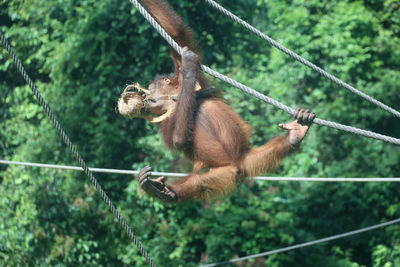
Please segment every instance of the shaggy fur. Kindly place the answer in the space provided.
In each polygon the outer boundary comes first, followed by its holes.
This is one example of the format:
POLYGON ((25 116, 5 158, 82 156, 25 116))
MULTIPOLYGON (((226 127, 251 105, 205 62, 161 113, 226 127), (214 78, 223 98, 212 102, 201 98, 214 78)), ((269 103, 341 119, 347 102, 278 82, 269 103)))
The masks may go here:
MULTIPOLYGON (((187 59, 182 65, 182 58, 173 51, 171 55, 175 68, 175 76, 161 76, 154 80, 149 87, 161 94, 180 94, 173 114, 160 124, 160 130, 166 147, 175 150, 183 151, 186 157, 192 160, 194 165, 194 173, 169 186, 177 195, 179 201, 195 198, 210 199, 217 195, 225 195, 234 190, 237 184, 243 181, 244 177, 257 175, 274 169, 278 167, 283 157, 289 154, 293 149, 285 136, 275 138, 259 148, 249 149, 248 144, 250 126, 236 113, 218 97, 208 97, 196 100, 195 83, 199 83, 202 89, 208 88, 206 80, 201 76, 199 63, 192 59, 187 59), (207 173, 198 173, 202 168, 210 168, 207 173), (170 81, 165 85, 161 82, 167 77, 170 81)), ((181 18, 171 9, 167 3, 157 0, 142 0, 143 3, 161 25, 175 40, 181 47, 186 46, 192 51, 198 53, 191 30, 185 26, 181 18)))

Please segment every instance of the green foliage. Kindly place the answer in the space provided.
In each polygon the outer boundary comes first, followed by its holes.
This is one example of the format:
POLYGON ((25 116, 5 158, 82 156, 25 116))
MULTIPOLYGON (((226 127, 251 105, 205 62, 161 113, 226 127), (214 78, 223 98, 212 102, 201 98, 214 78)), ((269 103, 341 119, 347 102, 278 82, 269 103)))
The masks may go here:
MULTIPOLYGON (((177 154, 164 149, 156 127, 139 120, 127 120, 115 113, 116 100, 127 82, 136 81, 144 85, 158 73, 170 73, 172 69, 167 45, 127 0, 82 1, 7 0, 0 2, 0 26, 40 91, 89 166, 128 169, 138 169, 149 163, 157 171, 190 171, 190 163, 177 154)), ((175 206, 167 206, 139 192, 137 181, 128 176, 98 174, 97 178, 159 266, 197 266, 202 262, 216 262, 288 246, 382 222, 400 216, 400 190, 396 184, 382 183, 359 184, 329 183, 247 182, 229 197, 211 203, 191 202, 175 206)), ((145 260, 130 241, 82 173, 0 165, 0 265, 13 266, 97 266, 146 265, 145 260)), ((397 109, 400 102, 400 49, 400 3, 395 0, 333 1, 305 0, 259 0, 255 1, 221 0, 221 4, 286 46, 366 93, 397 109)), ((171 4, 193 29, 203 53, 204 63, 292 107, 303 106, 311 108, 319 117, 393 136, 400 137, 400 124, 398 119, 332 83, 262 41, 201 1, 184 1, 170 0, 171 4)), ((284 176, 347 177, 400 177, 400 152, 396 146, 313 125, 299 152, 285 159, 280 169, 269 175, 284 176)), ((4 49, 0 49, 0 159, 62 164, 76 164, 34 98, 4 49)), ((273 266, 400 266, 400 226, 394 226, 327 243, 290 252, 272 255, 246 264, 273 266)), ((285 114, 216 80, 214 86, 222 89, 224 98, 253 126, 251 144, 257 146, 282 133, 276 124, 291 119, 285 114)))

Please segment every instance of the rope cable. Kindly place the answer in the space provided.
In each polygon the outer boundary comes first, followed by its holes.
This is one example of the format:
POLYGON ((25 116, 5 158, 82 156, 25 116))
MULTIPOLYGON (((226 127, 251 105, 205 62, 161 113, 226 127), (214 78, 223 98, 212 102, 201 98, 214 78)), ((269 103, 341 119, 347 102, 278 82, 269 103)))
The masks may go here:
POLYGON ((222 265, 250 259, 266 256, 279 253, 293 250, 322 243, 354 235, 373 230, 391 225, 395 224, 400 222, 400 218, 394 220, 379 224, 344 233, 316 240, 295 245, 269 251, 261 253, 233 259, 227 261, 215 263, 204 265, 198 267, 210 267, 222 265))
POLYGON ((374 104, 387 111, 399 118, 400 118, 400 112, 390 107, 368 95, 348 84, 321 68, 287 48, 282 45, 278 42, 273 39, 260 31, 256 28, 237 16, 226 9, 213 0, 204 0, 213 7, 232 19, 236 22, 241 25, 245 28, 254 33, 259 37, 267 42, 279 50, 293 58, 299 62, 317 72, 333 82, 359 96, 374 104))
POLYGON ((109 198, 100 185, 97 180, 89 169, 85 162, 82 158, 62 127, 39 92, 20 61, 15 54, 12 49, 2 32, 0 30, 0 38, 3 44, 10 56, 13 60, 18 70, 28 84, 36 98, 38 102, 43 108, 45 112, 55 127, 58 133, 62 139, 68 147, 91 182, 104 201, 109 207, 111 211, 114 216, 119 222, 129 237, 134 243, 140 252, 146 259, 150 266, 156 266, 147 253, 133 232, 109 198))
MULTIPOLYGON (((202 267, 211 266, 215 266, 253 258, 265 256, 300 248, 349 236, 386 226, 400 222, 400 219, 395 220, 361 229, 316 240, 295 245, 262 253, 252 255, 227 261, 200 266, 202 267)), ((336 182, 340 181, 359 182, 383 182, 381 181, 387 182, 391 181, 395 182, 399 182, 400 178, 314 178, 292 177, 254 177, 254 179, 262 180, 285 181, 323 181, 336 182)), ((60 169, 69 170, 83 171, 82 167, 75 166, 71 166, 35 163, 14 161, 0 160, 0 164, 14 165, 35 167, 60 169)), ((113 169, 97 168, 88 168, 93 172, 125 174, 137 175, 139 171, 113 169)), ((152 175, 160 175, 180 177, 187 175, 182 173, 152 172, 152 175)))
MULTIPOLYGON (((293 115, 295 110, 259 92, 232 79, 213 70, 205 65, 201 65, 201 69, 205 72, 212 76, 221 80, 241 90, 246 93, 274 106, 275 107, 293 115)), ((387 142, 395 144, 400 145, 400 139, 395 138, 387 136, 373 132, 333 122, 315 118, 314 123, 321 125, 326 126, 344 131, 387 142)), ((181 55, 181 48, 158 23, 145 9, 137 0, 129 0, 152 26, 156 29, 159 33, 177 53, 181 55)))
MULTIPOLYGON (((333 177, 322 177, 318 178, 314 177, 273 177, 257 176, 251 178, 255 180, 266 181, 293 181, 298 182, 302 181, 309 182, 400 182, 400 177, 389 178, 385 177, 365 178, 355 178, 333 177)), ((16 161, 0 160, 0 164, 25 166, 45 168, 49 168, 66 170, 83 171, 82 167, 76 166, 71 166, 39 163, 23 162, 16 161)), ((118 169, 96 168, 89 168, 90 172, 108 173, 119 174, 138 175, 139 171, 128 170, 118 169)), ((152 176, 180 177, 183 177, 189 174, 185 173, 157 172, 151 172, 152 176)))
MULTIPOLYGON (((119 222, 146 260, 151 266, 156 266, 142 246, 140 242, 135 235, 102 188, 69 138, 43 98, 42 97, 21 63, 14 53, 2 32, 0 30, 0 39, 23 77, 28 84, 36 98, 55 127, 57 131, 72 153, 87 176, 110 209, 112 213, 119 222)), ((247 259, 269 255, 313 245, 357 234, 379 228, 400 222, 400 218, 392 221, 337 235, 284 248, 218 263, 211 264, 202 266, 217 266, 223 264, 235 262, 247 259)), ((388 111, 400 118, 400 112, 393 109, 354 88, 340 80, 289 50, 285 48, 275 41, 273 39, 271 44, 305 65, 313 69, 334 82, 375 104, 383 109, 388 111)), ((203 65, 200 68, 205 72, 241 90, 290 114, 294 115, 294 110, 287 106, 260 93, 255 90, 237 82, 203 65)), ((314 122, 320 125, 324 125, 333 128, 396 144, 400 144, 400 140, 395 138, 386 136, 372 132, 316 118, 314 122)), ((130 1, 171 46, 181 55, 181 49, 179 46, 136 0, 130 0, 130 1)), ((205 0, 211 4, 216 2, 209 0, 205 0)), ((246 27, 245 24, 241 24, 246 27)))

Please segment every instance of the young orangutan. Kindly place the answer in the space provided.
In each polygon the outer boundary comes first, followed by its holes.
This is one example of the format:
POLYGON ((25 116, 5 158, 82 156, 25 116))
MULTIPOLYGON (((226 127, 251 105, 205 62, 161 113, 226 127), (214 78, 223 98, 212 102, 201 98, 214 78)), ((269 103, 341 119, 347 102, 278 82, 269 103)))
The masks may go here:
MULTIPOLYGON (((147 166, 140 171, 139 178, 140 186, 148 193, 168 203, 172 203, 192 199, 209 199, 215 196, 229 193, 246 177, 255 176, 278 167, 282 159, 296 149, 306 134, 315 116, 313 112, 306 109, 298 108, 295 112, 295 121, 287 124, 278 124, 283 129, 288 130, 286 135, 274 138, 262 146, 249 150, 248 143, 250 126, 222 100, 209 93, 206 81, 200 72, 200 58, 191 31, 167 3, 159 0, 141 0, 152 15, 182 48, 182 58, 172 50, 171 57, 175 67, 175 76, 157 76, 149 85, 149 90, 142 89, 146 92, 146 97, 139 111, 141 116, 149 120, 149 115, 161 115, 162 119, 156 120, 159 124, 164 143, 170 149, 182 151, 193 163, 193 173, 166 187, 164 177, 150 179, 151 167, 147 166), (210 168, 205 174, 198 171, 204 168, 210 168)), ((127 96, 123 94, 120 100, 127 96)))

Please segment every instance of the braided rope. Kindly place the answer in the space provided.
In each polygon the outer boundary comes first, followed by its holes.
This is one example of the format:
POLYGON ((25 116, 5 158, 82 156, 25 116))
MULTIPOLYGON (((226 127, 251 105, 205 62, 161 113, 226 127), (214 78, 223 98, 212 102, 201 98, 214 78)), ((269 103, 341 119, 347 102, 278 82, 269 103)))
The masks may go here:
POLYGON ((218 266, 245 260, 266 256, 279 253, 293 250, 322 243, 354 235, 369 231, 380 228, 395 224, 400 222, 400 218, 394 220, 379 224, 367 227, 352 231, 332 236, 320 239, 299 244, 283 248, 273 250, 265 252, 244 257, 237 258, 222 262, 215 263, 204 265, 198 267, 209 267, 218 266))
POLYGON ((221 12, 232 19, 236 22, 266 41, 271 45, 293 58, 299 62, 317 72, 333 82, 343 87, 385 110, 389 112, 399 118, 400 118, 400 112, 390 107, 368 95, 362 92, 329 73, 311 62, 285 47, 278 42, 263 33, 245 21, 235 15, 214 1, 212 0, 205 0, 207 3, 221 12))
POLYGON ((113 204, 96 179, 75 147, 72 143, 69 138, 43 98, 42 97, 20 61, 16 56, 13 51, 2 32, 0 30, 0 38, 7 51, 13 60, 17 68, 31 89, 33 93, 36 97, 39 103, 43 108, 45 112, 57 130, 57 131, 76 159, 81 167, 89 178, 91 182, 104 201, 109 207, 112 213, 117 219, 126 232, 130 238, 134 243, 140 252, 146 259, 150 266, 156 266, 142 246, 140 242, 126 222, 113 204))
MULTIPOLYGON (((248 94, 253 96, 282 110, 292 115, 294 114, 294 109, 291 108, 259 92, 236 81, 224 75, 219 73, 204 65, 201 65, 201 69, 208 74, 217 78, 239 89, 248 94)), ((400 139, 398 139, 373 132, 345 125, 316 118, 313 122, 320 125, 326 126, 344 131, 387 142, 395 144, 400 145, 400 139)), ((137 0, 130 0, 130 1, 146 19, 160 34, 177 53, 181 55, 181 48, 156 21, 144 8, 137 0)))
MULTIPOLYGON (((264 95, 259 92, 236 81, 213 70, 206 66, 202 65, 201 67, 203 71, 239 89, 248 94, 253 96, 282 110, 292 115, 294 114, 294 110, 291 108, 269 97, 264 95)), ((324 126, 326 126, 348 132, 383 141, 399 145, 400 143, 400 139, 395 138, 376 133, 374 132, 361 129, 333 122, 317 118, 315 118, 314 123, 324 126)))

